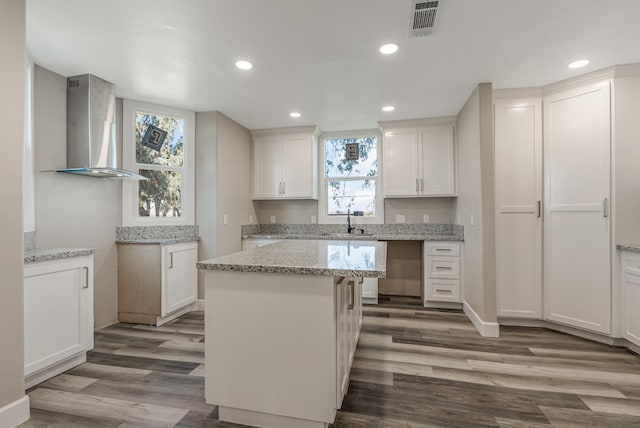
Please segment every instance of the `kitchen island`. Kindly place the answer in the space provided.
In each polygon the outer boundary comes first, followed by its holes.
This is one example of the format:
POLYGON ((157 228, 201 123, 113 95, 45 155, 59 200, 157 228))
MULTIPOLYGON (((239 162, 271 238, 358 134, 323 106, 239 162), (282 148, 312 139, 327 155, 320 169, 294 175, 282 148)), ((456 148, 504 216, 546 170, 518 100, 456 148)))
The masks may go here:
POLYGON ((386 272, 386 243, 371 241, 294 240, 282 242, 197 263, 205 273, 205 398, 207 403, 219 405, 219 420, 261 427, 324 427, 333 422, 348 387, 348 378, 361 324, 361 286, 363 277, 384 277, 386 272))

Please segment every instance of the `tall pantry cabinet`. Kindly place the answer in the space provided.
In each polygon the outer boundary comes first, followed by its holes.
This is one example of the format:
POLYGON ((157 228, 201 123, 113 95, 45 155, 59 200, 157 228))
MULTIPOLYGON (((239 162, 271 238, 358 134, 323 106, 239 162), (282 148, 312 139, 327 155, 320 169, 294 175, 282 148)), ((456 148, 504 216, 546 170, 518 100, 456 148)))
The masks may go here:
POLYGON ((544 155, 545 159, 544 250, 544 315, 546 319, 606 334, 611 334, 611 225, 610 221, 611 179, 610 82, 604 81, 550 95, 544 98, 544 155))
POLYGON ((496 222, 498 316, 506 318, 533 318, 542 319, 604 334, 611 334, 612 255, 611 246, 611 112, 610 79, 559 89, 548 88, 543 96, 526 99, 501 99, 495 102, 496 222))

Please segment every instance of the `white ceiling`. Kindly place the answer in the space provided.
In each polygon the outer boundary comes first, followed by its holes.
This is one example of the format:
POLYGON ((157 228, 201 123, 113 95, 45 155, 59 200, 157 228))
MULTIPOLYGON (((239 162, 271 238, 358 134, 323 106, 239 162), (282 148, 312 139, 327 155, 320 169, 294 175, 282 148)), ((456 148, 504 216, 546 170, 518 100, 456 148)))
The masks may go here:
POLYGON ((218 110, 251 129, 298 125, 317 125, 324 131, 374 128, 377 121, 456 115, 477 83, 493 82, 495 88, 539 86, 616 64, 640 63, 640 0, 441 0, 434 34, 424 38, 408 38, 410 0, 27 0, 27 45, 35 63, 66 76, 91 73, 117 84, 117 96, 201 111, 218 110), (401 46, 397 54, 383 57, 377 50, 384 42, 395 42, 401 46), (566 66, 571 60, 587 58, 592 62, 582 70, 569 70, 566 66), (252 60, 254 69, 242 72, 233 66, 239 58, 252 60), (391 104, 397 106, 393 113, 382 113, 381 106, 391 104), (302 117, 294 120, 287 115, 293 109, 302 113, 302 117))

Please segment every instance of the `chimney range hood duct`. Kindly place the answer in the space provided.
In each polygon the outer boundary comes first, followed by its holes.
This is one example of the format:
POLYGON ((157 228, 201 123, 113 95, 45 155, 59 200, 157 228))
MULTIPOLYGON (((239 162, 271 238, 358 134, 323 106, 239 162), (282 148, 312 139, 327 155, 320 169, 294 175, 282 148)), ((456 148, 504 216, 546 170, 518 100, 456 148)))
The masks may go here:
POLYGON ((67 168, 56 170, 61 172, 100 178, 108 178, 146 180, 146 178, 135 173, 117 168, 116 135, 116 125, 115 120, 116 110, 114 85, 91 74, 69 77, 67 81, 67 168))

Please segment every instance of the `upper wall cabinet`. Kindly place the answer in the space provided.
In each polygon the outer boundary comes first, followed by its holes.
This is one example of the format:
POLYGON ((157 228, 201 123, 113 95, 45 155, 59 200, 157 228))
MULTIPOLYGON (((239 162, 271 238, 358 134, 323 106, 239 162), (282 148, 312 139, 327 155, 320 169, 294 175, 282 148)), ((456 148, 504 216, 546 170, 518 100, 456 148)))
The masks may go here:
POLYGON ((432 126, 384 129, 383 149, 384 175, 384 198, 424 197, 433 196, 455 196, 455 158, 453 125, 437 125, 432 126))
POLYGON ((276 199, 317 199, 318 176, 317 145, 318 129, 314 127, 304 127, 257 131, 253 132, 253 200, 276 199))

